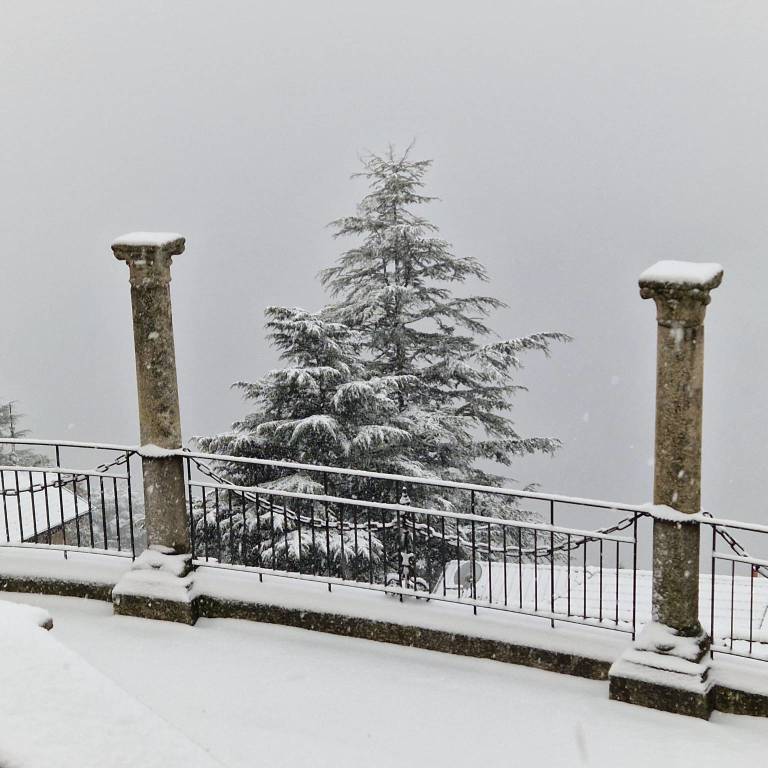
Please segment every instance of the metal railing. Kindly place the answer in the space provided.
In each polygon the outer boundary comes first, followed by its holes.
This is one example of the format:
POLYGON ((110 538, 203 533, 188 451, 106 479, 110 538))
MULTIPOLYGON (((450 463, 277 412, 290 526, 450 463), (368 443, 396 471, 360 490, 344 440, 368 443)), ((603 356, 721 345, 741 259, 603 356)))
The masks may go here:
POLYGON ((185 451, 192 550, 198 566, 245 569, 264 574, 359 588, 403 598, 412 597, 457 604, 542 618, 548 621, 585 624, 634 634, 637 621, 637 526, 643 507, 435 479, 185 451), (579 507, 603 517, 623 517, 617 522, 590 530, 559 523, 562 506, 579 507))
POLYGON ((59 549, 65 554, 74 548, 92 552, 134 557, 143 548, 141 518, 134 510, 135 477, 132 459, 136 454, 135 447, 107 444, 64 441, 0 438, 0 546, 59 549), (81 463, 90 464, 95 460, 102 460, 94 468, 80 469, 81 463))
MULTIPOLYGON (((402 599, 414 598, 541 619, 554 626, 561 621, 633 634, 650 619, 652 580, 649 541, 649 507, 435 479, 186 451, 178 451, 184 462, 192 551, 196 567, 234 569, 264 575, 363 589, 402 599)), ((145 547, 141 498, 140 450, 134 446, 66 441, 0 438, 0 547, 40 548, 134 557, 145 547)), ((703 515, 696 516, 705 535, 700 591, 701 618, 712 638, 712 652, 768 661, 768 527, 703 515)))
POLYGON ((716 518, 706 513, 701 516, 702 527, 709 528, 711 547, 708 592, 702 588, 700 594, 702 613, 706 613, 708 606, 709 632, 712 641, 711 652, 768 661, 768 559, 750 555, 741 541, 737 540, 731 531, 736 531, 741 538, 750 537, 750 542, 765 552, 768 539, 768 526, 716 518))

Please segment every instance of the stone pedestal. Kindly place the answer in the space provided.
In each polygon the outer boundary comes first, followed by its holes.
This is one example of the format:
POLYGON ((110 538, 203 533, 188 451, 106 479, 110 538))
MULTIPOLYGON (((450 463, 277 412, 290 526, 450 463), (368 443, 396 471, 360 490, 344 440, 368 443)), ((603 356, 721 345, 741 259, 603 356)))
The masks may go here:
POLYGON ((111 246, 115 257, 126 262, 130 271, 131 296, 138 396, 145 514, 149 551, 135 562, 134 566, 115 588, 113 595, 115 612, 193 622, 187 597, 191 587, 191 557, 183 462, 177 452, 181 447, 181 432, 170 291, 172 257, 184 252, 185 240, 180 235, 169 233, 134 233, 117 238, 111 246))
POLYGON ((191 556, 187 554, 176 554, 172 549, 153 546, 137 558, 130 569, 120 580, 112 591, 113 609, 116 614, 167 620, 190 624, 194 624, 197 617, 193 578, 191 572, 191 556))
POLYGON ((682 636, 663 624, 651 623, 641 631, 630 648, 611 667, 609 674, 611 699, 657 709, 707 719, 713 710, 714 702, 713 681, 710 676, 709 652, 709 639, 703 631, 694 637, 682 636))
POLYGON ((709 642, 699 622, 699 523, 689 516, 700 512, 700 496, 704 318, 711 291, 720 284, 723 272, 719 265, 682 262, 659 262, 640 276, 641 298, 653 298, 657 307, 657 376, 654 490, 653 570, 652 623, 639 634, 633 645, 610 669, 610 696, 614 699, 707 719, 712 711, 712 700, 708 658, 709 642))

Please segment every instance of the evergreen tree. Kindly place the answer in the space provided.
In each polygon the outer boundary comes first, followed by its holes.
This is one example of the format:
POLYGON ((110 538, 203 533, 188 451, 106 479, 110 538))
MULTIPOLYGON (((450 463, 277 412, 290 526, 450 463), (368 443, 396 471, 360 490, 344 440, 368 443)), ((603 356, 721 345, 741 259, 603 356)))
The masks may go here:
MULTIPOLYGON (((395 411, 395 399, 408 377, 393 375, 369 376, 362 359, 362 336, 346 326, 300 309, 270 307, 266 310, 268 337, 287 365, 271 371, 254 383, 240 382, 235 384, 257 408, 233 426, 233 432, 200 440, 205 450, 336 466, 358 466, 362 463, 382 471, 403 469, 396 461, 410 437, 407 432, 390 424, 395 411)), ((294 485, 303 483, 298 476, 292 475, 294 485)), ((279 487, 289 487, 285 479, 279 487)))
MULTIPOLYGON (((19 466, 41 466, 48 463, 47 457, 36 452, 24 444, 16 444, 0 443, 0 464, 19 466)), ((29 435, 29 431, 19 426, 25 417, 17 411, 14 400, 0 404, 0 438, 10 438, 21 439, 29 435)))
MULTIPOLYGON (((266 309, 268 336, 287 366, 269 372, 254 383, 240 382, 236 384, 257 409, 233 426, 233 432, 198 440, 203 450, 226 454, 335 466, 369 466, 381 471, 403 471, 399 458, 410 435, 390 423, 395 412, 396 393, 404 386, 404 376, 369 376, 361 359, 361 335, 338 323, 300 309, 272 307, 266 309)), ((239 551, 246 535, 249 560, 284 563, 306 558, 339 557, 343 542, 335 532, 327 537, 306 537, 300 542, 296 514, 315 514, 319 522, 338 513, 323 506, 294 504, 291 510, 266 496, 258 502, 253 497, 246 499, 245 527, 241 518, 217 520, 213 515, 202 517, 197 533, 209 550, 218 552, 220 534, 225 553, 236 540, 239 551)), ((305 472, 276 473, 253 465, 231 463, 221 468, 232 482, 302 493, 319 494, 328 489, 323 477, 305 472)), ((333 491, 338 495, 360 493, 359 483, 346 484, 343 489, 336 480, 333 491)), ((242 498, 235 498, 235 508, 242 506, 242 498)), ((367 546, 361 556, 368 557, 367 546)))
POLYGON ((479 341, 493 333, 484 321, 490 312, 505 305, 497 298, 479 295, 457 297, 452 288, 471 279, 487 281, 486 269, 472 256, 454 256, 449 244, 438 236, 437 228, 414 209, 435 200, 422 192, 431 161, 411 161, 408 151, 397 157, 391 149, 386 156, 371 155, 365 160, 362 175, 371 186, 354 215, 333 222, 336 238, 353 237, 359 241, 340 257, 336 265, 321 272, 322 281, 336 301, 324 310, 328 316, 357 331, 362 338, 371 375, 401 377, 407 384, 397 392, 397 415, 392 422, 411 436, 405 452, 408 460, 425 474, 451 479, 496 483, 501 479, 482 467, 488 461, 509 467, 514 457, 541 451, 551 453, 560 445, 554 438, 520 437, 508 416, 513 395, 520 387, 512 382, 512 376, 521 366, 521 353, 535 349, 548 355, 551 342, 569 340, 563 333, 543 333, 486 343, 479 341))
MULTIPOLYGON (((320 276, 334 301, 317 314, 274 306, 267 310, 269 338, 287 364, 252 383, 237 383, 255 409, 226 434, 199 440, 204 451, 499 485, 504 479, 491 465, 508 467, 516 456, 554 451, 560 443, 551 437, 520 437, 508 415, 514 394, 521 388, 512 381, 527 350, 549 353, 551 343, 569 340, 563 333, 543 333, 495 341, 485 319, 504 302, 486 295, 457 296, 453 289, 471 280, 486 281, 486 269, 473 257, 455 255, 435 226, 415 210, 433 199, 422 192, 431 161, 415 161, 391 151, 385 156, 369 155, 360 174, 371 186, 354 215, 333 222, 336 237, 355 237, 357 242, 320 276)), ((215 557, 237 550, 248 563, 282 568, 310 562, 312 571, 344 571, 344 551, 364 551, 356 567, 376 567, 379 576, 392 570, 393 562, 380 562, 381 553, 418 552, 416 568, 432 584, 440 561, 465 556, 469 532, 451 520, 440 531, 424 516, 399 520, 397 525, 349 523, 349 512, 326 504, 249 495, 229 499, 243 515, 208 515, 200 504, 195 531, 215 557), (307 524, 325 527, 326 537, 307 536, 307 524)), ((406 492, 397 484, 334 476, 334 495, 470 512, 470 494, 414 484, 406 492)), ((231 463, 218 467, 230 482, 318 495, 329 489, 317 474, 231 463)), ((530 517, 509 498, 480 494, 472 498, 472 511, 497 517, 530 517)))

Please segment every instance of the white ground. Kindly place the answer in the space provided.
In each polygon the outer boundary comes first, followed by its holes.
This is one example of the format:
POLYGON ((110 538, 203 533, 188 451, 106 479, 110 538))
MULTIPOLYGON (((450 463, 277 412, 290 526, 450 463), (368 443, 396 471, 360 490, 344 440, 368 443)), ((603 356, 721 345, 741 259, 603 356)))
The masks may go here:
MULTIPOLYGON (((768 720, 715 714, 709 723, 608 701, 606 684, 489 661, 470 659, 281 627, 230 620, 202 620, 194 627, 112 616, 109 604, 82 599, 4 594, 2 598, 46 607, 55 621, 51 635, 82 657, 226 766, 388 766, 721 766, 731 762, 763 764, 768 751, 768 720)), ((82 729, 109 728, 110 714, 106 711, 102 722, 81 722, 82 729)), ((49 733, 44 711, 39 713, 41 740, 49 733)), ((25 691, 1 691, 0 696, 25 696, 25 691)))

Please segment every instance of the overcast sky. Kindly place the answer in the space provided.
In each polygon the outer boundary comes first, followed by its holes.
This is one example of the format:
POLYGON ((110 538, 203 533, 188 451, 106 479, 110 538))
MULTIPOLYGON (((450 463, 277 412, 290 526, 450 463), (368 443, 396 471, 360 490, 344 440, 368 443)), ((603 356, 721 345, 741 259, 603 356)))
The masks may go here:
POLYGON ((113 258, 108 245, 117 234, 139 229, 180 231, 189 244, 173 265, 173 294, 184 435, 223 431, 245 408, 230 383, 258 377, 277 362, 263 335, 263 309, 271 303, 317 308, 325 301, 314 275, 340 252, 325 224, 352 211, 365 187, 348 179, 363 152, 416 141, 414 156, 434 158, 429 191, 441 198, 429 212, 458 254, 473 254, 489 267, 491 292, 510 304, 492 319, 502 337, 558 328, 577 339, 547 360, 530 359, 514 414, 521 431, 562 437, 565 447, 556 458, 525 459, 512 472, 522 482, 539 481, 546 490, 640 502, 651 498, 655 336, 655 308, 638 296, 637 275, 654 260, 671 258, 722 262, 726 276, 708 311, 705 383, 704 505, 723 516, 766 519, 766 444, 768 186, 768 4, 757 2, 546 1, 514 2, 235 2, 3 0, 0 30, 0 329, 0 397, 18 399, 35 435, 134 443, 138 432, 127 268, 113 258))

